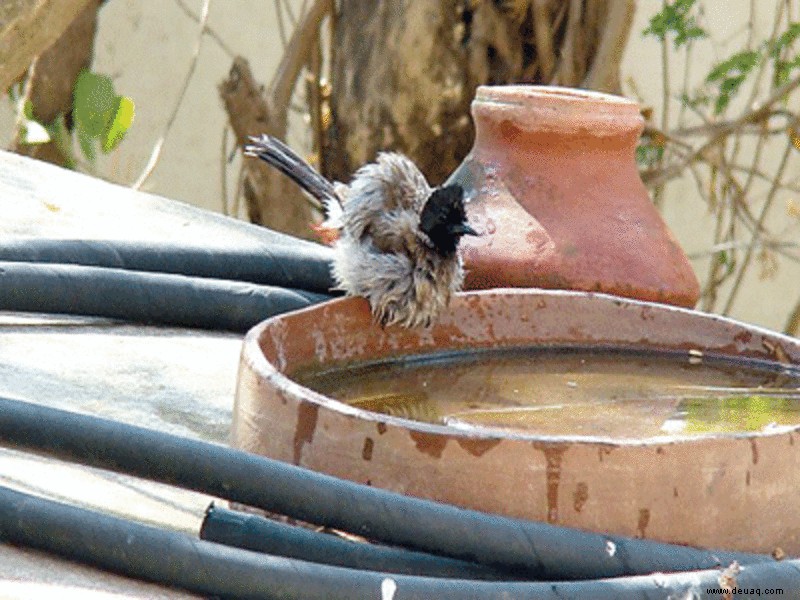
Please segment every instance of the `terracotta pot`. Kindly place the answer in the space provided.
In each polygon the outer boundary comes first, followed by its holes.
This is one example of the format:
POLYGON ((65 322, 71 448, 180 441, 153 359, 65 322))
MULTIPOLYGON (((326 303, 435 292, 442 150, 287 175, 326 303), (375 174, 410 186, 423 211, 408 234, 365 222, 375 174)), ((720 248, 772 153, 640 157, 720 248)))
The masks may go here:
POLYGON ((468 205, 468 218, 484 235, 464 238, 462 248, 467 270, 466 289, 515 286, 601 291, 628 297, 692 307, 699 297, 699 284, 689 262, 651 202, 635 165, 635 148, 644 123, 636 103, 616 96, 569 88, 522 86, 479 86, 471 108, 477 132, 473 150, 448 181, 461 183, 472 197, 468 205))
POLYGON ((358 298, 342 299, 268 320, 250 331, 244 343, 234 409, 232 442, 239 448, 358 482, 485 511, 593 530, 707 547, 769 552, 777 546, 792 554, 800 553, 800 508, 796 490, 800 488, 800 427, 780 427, 767 432, 619 440, 610 438, 545 436, 482 427, 467 431, 365 411, 336 401, 297 384, 289 377, 298 369, 331 367, 343 363, 457 349, 526 346, 579 345, 671 350, 697 356, 697 351, 800 365, 800 341, 724 318, 673 307, 584 292, 536 290, 495 290, 460 294, 431 329, 412 330, 374 325, 365 300, 358 298))

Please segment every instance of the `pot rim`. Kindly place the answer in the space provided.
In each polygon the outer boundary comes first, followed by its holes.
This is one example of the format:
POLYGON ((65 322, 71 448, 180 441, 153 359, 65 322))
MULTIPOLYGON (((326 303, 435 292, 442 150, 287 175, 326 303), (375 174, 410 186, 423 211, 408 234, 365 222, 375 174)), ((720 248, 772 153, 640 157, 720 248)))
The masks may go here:
MULTIPOLYGON (((607 446, 650 447, 679 444, 703 444, 721 440, 758 439, 800 432, 800 424, 776 426, 765 431, 719 432, 694 435, 662 435, 643 438, 615 438, 610 436, 537 434, 479 425, 468 429, 430 423, 370 411, 352 406, 324 395, 295 381, 267 359, 261 349, 260 340, 271 332, 271 328, 285 328, 285 321, 303 313, 344 308, 366 302, 360 297, 343 297, 272 317, 258 324, 248 331, 243 342, 242 357, 259 377, 269 382, 281 393, 297 402, 310 402, 320 407, 348 416, 375 423, 383 423, 415 432, 477 441, 512 440, 552 445, 569 444, 582 444, 607 446)), ((499 288, 495 289, 461 292, 457 295, 463 298, 498 295, 529 296, 532 300, 544 297, 581 298, 604 303, 611 302, 668 313, 681 313, 697 318, 744 329, 750 333, 760 335, 785 347, 792 347, 800 355, 800 340, 756 325, 749 324, 730 318, 675 306, 626 298, 605 293, 531 288, 499 288)), ((800 369, 800 362, 791 362, 790 366, 800 369)))
POLYGON ((564 103, 584 103, 588 101, 628 106, 638 108, 638 103, 623 96, 588 89, 548 85, 524 84, 508 84, 504 85, 482 85, 477 87, 475 100, 517 104, 515 103, 534 101, 540 99, 554 99, 564 103))
POLYGON ((634 133, 638 136, 644 126, 644 119, 640 113, 639 104, 626 97, 585 89, 555 86, 512 84, 513 85, 479 86, 471 106, 473 115, 477 121, 484 119, 491 121, 510 121, 525 131, 536 131, 580 134, 601 137, 634 133))

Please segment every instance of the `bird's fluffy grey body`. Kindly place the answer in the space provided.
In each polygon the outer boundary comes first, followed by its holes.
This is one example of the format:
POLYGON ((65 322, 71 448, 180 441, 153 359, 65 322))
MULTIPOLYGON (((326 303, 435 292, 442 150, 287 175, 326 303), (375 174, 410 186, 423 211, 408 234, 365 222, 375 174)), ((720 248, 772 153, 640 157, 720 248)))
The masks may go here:
POLYGON ((333 275, 338 287, 349 295, 365 297, 369 301, 374 317, 383 325, 398 324, 407 327, 428 326, 448 304, 453 294, 460 289, 464 278, 462 263, 453 243, 453 250, 442 252, 420 227, 420 216, 426 202, 433 192, 424 176, 410 159, 399 153, 380 153, 375 162, 363 166, 357 171, 349 185, 328 182, 309 165, 281 142, 267 136, 252 139, 253 145, 247 147, 247 154, 258 156, 291 177, 324 204, 328 217, 320 229, 339 232, 334 247, 333 275))
POLYGON ((419 227, 419 218, 422 207, 432 191, 423 175, 410 159, 397 153, 380 153, 375 163, 365 165, 357 171, 351 184, 338 192, 343 193, 340 236, 334 247, 335 251, 333 274, 339 288, 350 294, 367 298, 377 319, 387 325, 396 323, 407 327, 428 326, 448 304, 453 294, 461 288, 464 276, 460 255, 442 256, 435 252, 432 243, 419 227))

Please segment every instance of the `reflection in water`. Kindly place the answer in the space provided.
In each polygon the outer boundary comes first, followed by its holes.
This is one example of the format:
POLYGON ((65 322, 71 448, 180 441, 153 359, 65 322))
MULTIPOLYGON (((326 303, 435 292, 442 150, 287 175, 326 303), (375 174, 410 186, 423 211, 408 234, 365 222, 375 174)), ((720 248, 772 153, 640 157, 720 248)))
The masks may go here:
POLYGON ((348 366, 324 371, 308 371, 294 376, 301 383, 324 394, 363 409, 411 419, 463 428, 490 426, 548 435, 591 435, 636 438, 664 435, 694 435, 718 432, 757 431, 771 426, 800 424, 800 371, 797 367, 705 355, 700 361, 696 354, 661 354, 614 350, 602 352, 568 349, 539 349, 513 352, 479 352, 423 357, 402 361, 348 366))

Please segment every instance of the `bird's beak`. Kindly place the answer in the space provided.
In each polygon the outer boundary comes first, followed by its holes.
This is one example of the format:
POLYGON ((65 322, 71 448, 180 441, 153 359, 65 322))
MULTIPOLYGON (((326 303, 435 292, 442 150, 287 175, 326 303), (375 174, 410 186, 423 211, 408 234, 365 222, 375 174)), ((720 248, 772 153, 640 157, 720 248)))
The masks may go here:
POLYGON ((476 231, 467 223, 461 223, 463 224, 458 224, 453 227, 453 233, 461 235, 466 235, 479 236, 480 234, 476 231))

